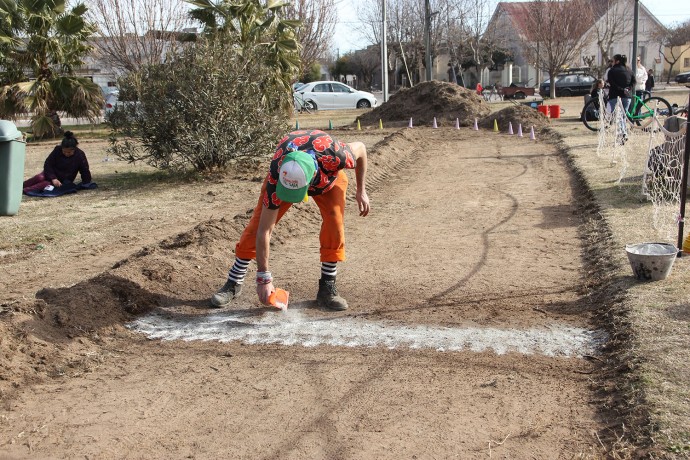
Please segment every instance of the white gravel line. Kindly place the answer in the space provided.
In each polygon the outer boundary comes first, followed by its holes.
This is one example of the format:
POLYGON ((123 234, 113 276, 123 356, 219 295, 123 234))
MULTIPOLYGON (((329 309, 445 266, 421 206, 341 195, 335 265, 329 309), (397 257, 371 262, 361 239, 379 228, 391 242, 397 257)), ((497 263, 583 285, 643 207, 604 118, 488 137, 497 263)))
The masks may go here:
POLYGON ((230 311, 196 316, 153 313, 142 317, 127 325, 128 329, 145 334, 150 339, 165 340, 239 342, 250 344, 268 344, 297 345, 307 347, 326 345, 352 347, 374 347, 424 349, 434 349, 440 352, 471 351, 475 352, 492 351, 499 355, 511 352, 566 357, 578 357, 597 354, 607 335, 603 332, 557 324, 542 328, 509 329, 471 327, 447 327, 416 325, 410 326, 388 321, 373 321, 344 317, 309 317, 296 310, 284 312, 268 312, 258 317, 230 311))

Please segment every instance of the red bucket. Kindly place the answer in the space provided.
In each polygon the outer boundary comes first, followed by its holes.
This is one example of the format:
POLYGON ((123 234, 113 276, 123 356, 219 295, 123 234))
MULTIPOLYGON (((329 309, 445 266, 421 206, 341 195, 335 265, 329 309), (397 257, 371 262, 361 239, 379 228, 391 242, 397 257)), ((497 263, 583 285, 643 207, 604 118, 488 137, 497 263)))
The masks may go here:
POLYGON ((541 105, 537 107, 537 109, 538 111, 548 118, 549 116, 549 106, 541 105))
POLYGON ((561 110, 559 105, 551 105, 547 107, 549 108, 549 114, 550 118, 552 118, 556 119, 560 118, 560 110, 561 110))

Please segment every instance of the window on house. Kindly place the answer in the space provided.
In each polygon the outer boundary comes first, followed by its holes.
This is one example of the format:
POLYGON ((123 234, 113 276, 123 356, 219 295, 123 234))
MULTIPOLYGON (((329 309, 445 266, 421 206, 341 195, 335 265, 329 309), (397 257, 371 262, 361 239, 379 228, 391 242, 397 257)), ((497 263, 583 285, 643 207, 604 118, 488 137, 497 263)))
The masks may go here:
POLYGON ((683 67, 690 67, 690 58, 684 58, 683 65, 683 67))

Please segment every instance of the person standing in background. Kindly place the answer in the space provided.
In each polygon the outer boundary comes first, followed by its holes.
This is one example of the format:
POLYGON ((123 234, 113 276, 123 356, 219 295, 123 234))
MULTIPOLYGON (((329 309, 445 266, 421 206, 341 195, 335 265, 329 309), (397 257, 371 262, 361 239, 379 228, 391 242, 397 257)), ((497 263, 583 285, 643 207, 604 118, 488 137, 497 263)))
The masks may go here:
MULTIPOLYGON (((643 66, 641 62, 641 58, 638 56, 636 60, 636 64, 635 79, 636 80, 635 91, 636 96, 645 100, 646 82, 648 78, 648 74, 647 69, 643 66)), ((638 115, 641 108, 641 106, 639 103, 635 111, 635 115, 638 115)))
POLYGON ((652 69, 648 69, 648 77, 645 84, 645 89, 651 96, 652 89, 653 89, 655 85, 654 74, 652 69))

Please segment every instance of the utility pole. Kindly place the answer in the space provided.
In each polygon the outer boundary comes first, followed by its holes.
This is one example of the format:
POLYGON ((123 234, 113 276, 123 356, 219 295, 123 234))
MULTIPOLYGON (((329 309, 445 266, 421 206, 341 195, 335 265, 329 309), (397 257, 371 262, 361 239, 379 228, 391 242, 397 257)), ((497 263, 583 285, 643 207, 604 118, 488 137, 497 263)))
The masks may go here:
POLYGON ((382 17, 381 40, 381 61, 382 81, 383 101, 384 103, 388 101, 388 82, 387 59, 387 33, 386 10, 386 0, 382 0, 382 17))
POLYGON ((639 0, 635 0, 634 9, 633 35, 632 61, 630 65, 632 69, 634 76, 637 71, 637 65, 636 61, 638 48, 638 34, 639 12, 639 0))
POLYGON ((431 13, 430 0, 425 0, 425 36, 426 58, 426 81, 432 81, 432 68, 431 45, 431 13))

